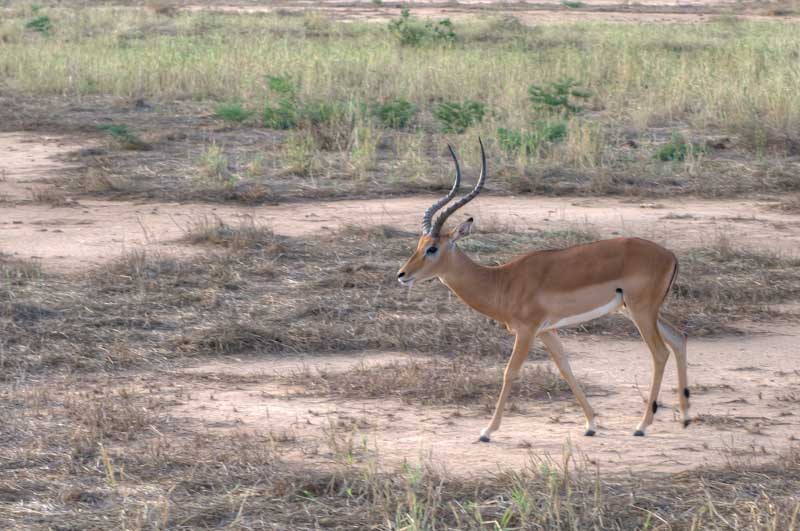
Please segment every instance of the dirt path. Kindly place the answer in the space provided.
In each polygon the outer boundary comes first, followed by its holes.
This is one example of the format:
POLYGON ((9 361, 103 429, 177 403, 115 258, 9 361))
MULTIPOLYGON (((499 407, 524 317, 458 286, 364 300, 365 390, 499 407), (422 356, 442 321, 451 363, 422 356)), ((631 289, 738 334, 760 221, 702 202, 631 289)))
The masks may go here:
MULTIPOLYGON (((435 198, 423 197, 317 202, 251 207, 228 205, 82 200, 69 206, 53 206, 32 201, 34 190, 45 188, 43 180, 64 168, 57 157, 77 148, 65 138, 15 134, 0 134, 0 199, 5 198, 0 204, 0 251, 25 258, 40 258, 46 271, 73 271, 101 264, 131 249, 144 247, 170 254, 187 254, 198 250, 175 243, 193 223, 205 217, 214 217, 234 224, 251 217, 270 226, 281 235, 300 236, 337 229, 348 224, 385 224, 414 232, 418 230, 421 214, 435 198)), ((503 226, 526 230, 562 230, 566 228, 594 228, 605 236, 634 235, 652 239, 674 248, 695 246, 712 241, 721 234, 733 235, 742 245, 772 248, 793 254, 800 248, 800 216, 769 210, 769 203, 754 201, 689 199, 646 201, 611 198, 484 197, 470 204, 464 213, 476 216, 479 235, 481 226, 503 226)))
POLYGON ((385 22, 397 16, 401 7, 409 7, 415 16, 425 18, 441 18, 448 17, 456 20, 467 17, 505 16, 512 15, 525 24, 556 24, 595 21, 634 23, 700 23, 710 21, 721 14, 731 14, 752 20, 798 20, 792 16, 770 16, 770 6, 757 5, 743 6, 735 0, 704 1, 700 0, 688 0, 677 2, 666 0, 643 1, 632 3, 604 0, 586 0, 577 8, 569 8, 560 0, 541 0, 534 2, 510 3, 491 0, 467 0, 454 3, 444 0, 426 0, 416 1, 411 4, 387 2, 384 6, 370 1, 348 0, 329 0, 321 2, 294 1, 289 0, 265 5, 253 5, 247 2, 208 5, 201 3, 185 6, 184 9, 195 11, 239 12, 252 13, 280 11, 285 12, 301 12, 311 8, 340 20, 385 22))
MULTIPOLYGON (((211 430, 253 430, 295 440, 305 453, 294 457, 308 459, 309 448, 321 462, 331 457, 324 442, 334 435, 345 441, 350 436, 389 465, 428 458, 452 472, 463 475, 525 466, 532 454, 551 457, 559 462, 566 447, 606 471, 676 472, 704 464, 717 465, 740 459, 773 458, 800 436, 800 416, 796 413, 800 397, 800 373, 798 369, 800 329, 782 329, 777 335, 690 341, 690 371, 694 424, 684 431, 677 420, 676 379, 673 363, 669 363, 660 399, 662 407, 645 438, 631 436, 643 409, 643 396, 649 384, 650 362, 643 343, 590 337, 564 338, 578 379, 599 389, 590 399, 600 416, 598 435, 593 438, 582 437, 583 417, 573 400, 517 403, 523 412, 509 414, 489 445, 476 443, 477 435, 488 421, 489 413, 479 407, 428 407, 391 400, 364 400, 287 396, 287 388, 272 382, 245 385, 225 383, 231 375, 273 375, 304 367, 343 370, 362 361, 355 357, 310 357, 298 360, 237 361, 228 365, 216 363, 190 369, 220 383, 176 385, 176 394, 189 398, 169 412, 177 417, 188 418, 211 430)), ((405 357, 395 353, 367 354, 364 359, 371 364, 405 357)))

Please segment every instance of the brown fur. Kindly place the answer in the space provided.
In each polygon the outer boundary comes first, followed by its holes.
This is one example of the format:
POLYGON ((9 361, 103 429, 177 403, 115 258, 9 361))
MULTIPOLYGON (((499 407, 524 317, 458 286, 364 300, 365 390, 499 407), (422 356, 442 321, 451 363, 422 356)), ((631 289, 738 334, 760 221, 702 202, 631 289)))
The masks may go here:
POLYGON ((584 410, 587 420, 587 434, 594 434, 594 414, 572 373, 555 332, 547 331, 565 320, 612 305, 609 311, 619 310, 614 301, 621 291, 625 314, 633 320, 653 355, 654 371, 650 395, 644 416, 636 430, 639 435, 651 423, 654 411, 649 405, 656 401, 668 353, 667 343, 675 353, 678 364, 680 405, 685 421, 688 417, 688 399, 682 391, 686 386, 685 338, 681 332, 660 317, 660 309, 677 273, 677 259, 673 253, 652 242, 637 238, 615 238, 558 250, 532 252, 499 266, 482 266, 473 261, 457 247, 456 240, 470 233, 471 219, 449 233, 435 238, 426 234, 420 238, 416 250, 399 271, 400 280, 418 282, 437 277, 468 305, 493 319, 505 324, 517 337, 492 422, 482 435, 482 440, 488 440, 488 434, 498 428, 511 383, 516 376, 536 335, 541 337, 584 410), (439 249, 434 256, 425 253, 432 245, 439 249))

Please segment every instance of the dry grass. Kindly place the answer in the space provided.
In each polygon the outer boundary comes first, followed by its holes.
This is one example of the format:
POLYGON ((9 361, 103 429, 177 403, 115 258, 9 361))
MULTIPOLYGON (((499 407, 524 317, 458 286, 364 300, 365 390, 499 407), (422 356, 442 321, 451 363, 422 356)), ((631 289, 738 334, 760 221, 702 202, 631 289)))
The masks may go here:
POLYGON ((800 293, 796 272, 800 264, 800 259, 777 254, 738 247, 727 236, 719 235, 709 246, 691 250, 680 258, 680 272, 673 289, 675 296, 668 300, 667 312, 676 314, 687 326, 691 332, 698 334, 719 333, 718 326, 725 322, 719 316, 733 316, 768 319, 779 315, 769 307, 779 302, 795 300, 800 293))
POLYGON ((687 529, 796 530, 800 508, 800 454, 793 449, 774 462, 753 465, 742 459, 720 468, 701 468, 673 475, 609 475, 573 456, 567 446, 561 463, 533 455, 527 467, 469 478, 452 477, 429 462, 409 463, 396 467, 377 467, 380 456, 369 450, 369 443, 354 431, 332 424, 318 451, 326 464, 306 465, 283 456, 298 443, 294 438, 232 431, 219 435, 168 419, 151 393, 115 390, 122 381, 82 381, 83 391, 77 394, 59 386, 0 387, 0 411, 8 421, 0 425, 0 459, 4 473, 0 477, 0 524, 6 529, 55 529, 69 521, 69 529, 316 529, 327 526, 342 529, 583 529, 687 529))
POLYGON ((271 228, 259 223, 252 217, 243 217, 237 226, 231 226, 225 223, 219 218, 212 218, 205 216, 194 221, 185 228, 186 236, 181 240, 190 244, 206 244, 224 247, 237 252, 248 251, 262 251, 277 256, 288 250, 280 243, 284 240, 275 235, 271 228))
POLYGON ((800 195, 793 194, 782 197, 780 201, 776 206, 779 209, 788 213, 800 213, 800 195))
POLYGON ((36 203, 44 204, 54 207, 74 206, 78 204, 73 200, 62 190, 51 187, 38 187, 31 190, 31 200, 36 203))
MULTIPOLYGON (((226 225, 207 217, 190 226, 184 240, 208 247, 201 255, 183 260, 135 251, 108 265, 69 280, 40 274, 36 264, 4 259, 0 305, 3 309, 2 358, 4 379, 13 379, 18 372, 37 371, 54 365, 80 369, 166 363, 177 356, 354 351, 373 349, 434 353, 446 356, 483 356, 505 360, 511 348, 512 337, 506 330, 460 303, 438 282, 425 283, 408 292, 397 284, 393 274, 415 245, 416 236, 384 226, 375 228, 348 227, 336 234, 301 240, 275 236, 268 228, 245 218, 239 225, 226 225)), ((797 271, 798 260, 773 254, 735 248, 721 238, 715 244, 679 255, 681 269, 666 311, 690 336, 734 333, 737 319, 791 318, 772 309, 772 305, 795 300, 800 293, 797 271)), ((477 235, 464 242, 464 249, 482 263, 500 263, 528 250, 552 248, 596 239, 597 235, 586 231, 517 232, 502 230, 477 235)), ((565 333, 582 332, 637 336, 634 327, 621 316, 594 321, 565 333)))
POLYGON ((42 279, 42 271, 40 261, 35 259, 22 259, 13 257, 4 253, 0 252, 0 279, 2 288, 8 289, 11 286, 24 284, 30 281, 42 279))
MULTIPOLYGON (((397 398, 407 402, 420 402, 424 404, 448 404, 479 403, 492 406, 502 380, 502 367, 497 364, 488 365, 478 357, 461 357, 449 359, 433 358, 429 360, 416 360, 376 365, 360 365, 345 371, 332 371, 305 369, 281 376, 281 380, 287 384, 300 387, 303 394, 331 396, 340 396, 348 398, 397 398)), ((538 366, 524 368, 513 390, 514 399, 529 399, 560 398, 569 395, 569 389, 565 382, 549 368, 538 366)))

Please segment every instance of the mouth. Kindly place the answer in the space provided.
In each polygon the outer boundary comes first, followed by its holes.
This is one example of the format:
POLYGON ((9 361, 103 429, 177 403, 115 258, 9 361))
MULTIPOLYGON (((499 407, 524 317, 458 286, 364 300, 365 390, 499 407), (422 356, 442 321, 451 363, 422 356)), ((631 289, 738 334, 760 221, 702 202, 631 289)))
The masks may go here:
POLYGON ((412 278, 399 278, 398 280, 401 284, 402 285, 408 287, 412 287, 414 283, 414 279, 412 278))

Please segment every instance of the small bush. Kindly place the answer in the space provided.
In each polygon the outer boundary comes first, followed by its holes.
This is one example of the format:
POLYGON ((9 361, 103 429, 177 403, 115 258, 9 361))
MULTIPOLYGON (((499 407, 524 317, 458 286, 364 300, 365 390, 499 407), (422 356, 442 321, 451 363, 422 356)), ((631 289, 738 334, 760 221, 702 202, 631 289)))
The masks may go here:
POLYGON ((505 151, 511 153, 519 153, 526 156, 534 154, 539 148, 548 143, 557 143, 563 141, 567 135, 567 123, 559 121, 555 122, 541 121, 534 123, 532 131, 518 131, 501 128, 497 130, 499 145, 505 151))
POLYGON ((586 5, 582 2, 578 1, 562 0, 561 4, 565 7, 573 9, 584 7, 586 5))
POLYGON ((293 104, 285 100, 280 102, 277 106, 273 106, 267 105, 264 110, 262 116, 262 123, 264 127, 271 129, 278 129, 282 130, 295 128, 297 124, 296 110, 293 104))
POLYGON ((456 37, 453 24, 449 19, 443 19, 435 23, 431 22, 423 22, 411 17, 409 9, 402 9, 400 18, 391 21, 388 26, 389 31, 398 41, 403 46, 419 46, 426 42, 432 42, 449 44, 454 42, 456 37))
POLYGON ((225 188, 232 188, 238 183, 238 177, 230 171, 230 161, 222 148, 216 144, 211 144, 201 155, 198 162, 199 168, 198 178, 208 184, 221 186, 225 188))
POLYGON ((305 177, 311 177, 321 171, 321 167, 319 153, 319 147, 315 138, 309 131, 297 131, 290 134, 286 139, 282 147, 282 161, 284 165, 284 171, 289 174, 299 175, 305 177))
POLYGON ((253 113, 253 111, 245 109, 240 103, 229 103, 218 105, 215 110, 215 116, 229 122, 241 123, 248 119, 253 113))
POLYGON ((298 109, 298 127, 308 131, 314 139, 315 143, 320 149, 344 151, 351 143, 354 126, 354 115, 349 106, 343 102, 335 102, 331 103, 319 101, 301 102, 298 109))
POLYGON ((297 98, 297 88, 288 75, 281 76, 268 76, 268 87, 275 99, 275 104, 267 103, 262 115, 262 122, 264 127, 272 129, 290 129, 296 127, 298 121, 297 98))
POLYGON ((41 15, 27 22, 25 26, 26 28, 40 33, 48 37, 53 28, 51 20, 48 15, 41 15))
POLYGON ((670 142, 657 150, 654 156, 657 160, 666 162, 671 161, 682 161, 690 154, 698 154, 704 152, 703 148, 690 144, 680 133, 673 133, 670 142))
POLYGON ((122 124, 116 124, 112 125, 106 125, 98 127, 100 130, 108 132, 113 139, 124 149, 130 150, 145 151, 152 149, 150 145, 139 138, 139 137, 129 130, 127 126, 122 124))
POLYGON ((411 103, 402 99, 395 99, 390 101, 376 105, 373 112, 381 124, 385 127, 397 129, 405 128, 409 123, 418 109, 411 103))
POLYGON ((456 133, 460 134, 466 131, 471 126, 482 122, 485 112, 485 105, 479 102, 467 100, 462 103, 450 102, 443 102, 435 106, 433 110, 434 117, 441 123, 443 131, 449 133, 456 133))
POLYGON ((352 116, 346 103, 340 102, 314 101, 304 101, 298 95, 297 85, 287 76, 273 76, 269 78, 269 89, 273 96, 272 103, 267 103, 262 115, 262 123, 264 127, 283 130, 299 128, 306 130, 311 133, 317 146, 322 149, 341 149, 348 144, 352 126, 352 116))
POLYGON ((298 113, 305 125, 316 126, 332 123, 338 116, 344 114, 342 104, 323 102, 309 102, 301 104, 298 113))
POLYGON ((570 78, 567 78, 560 81, 549 83, 547 87, 542 87, 535 85, 531 85, 528 90, 529 95, 529 99, 536 110, 554 114, 566 114, 579 112, 583 109, 573 101, 576 99, 581 100, 587 99, 590 95, 589 91, 582 90, 577 82, 570 78))

